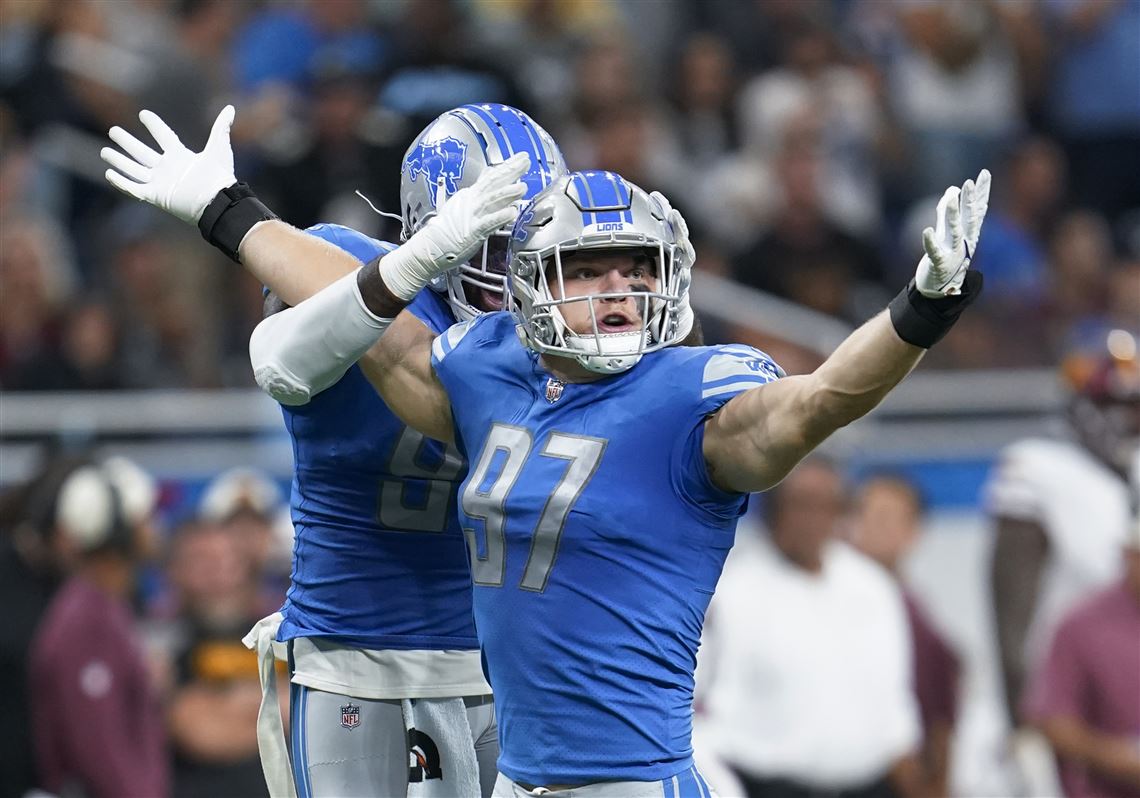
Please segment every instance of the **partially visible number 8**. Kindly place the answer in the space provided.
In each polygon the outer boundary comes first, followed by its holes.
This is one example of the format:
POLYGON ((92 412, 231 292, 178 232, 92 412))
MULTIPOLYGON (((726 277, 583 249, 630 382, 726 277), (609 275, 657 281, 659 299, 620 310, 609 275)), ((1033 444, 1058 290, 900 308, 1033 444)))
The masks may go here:
POLYGON ((421 465, 425 448, 434 443, 412 428, 405 427, 394 449, 388 465, 388 473, 402 479, 386 479, 381 481, 376 517, 379 525, 389 530, 440 533, 447 528, 451 513, 450 498, 465 461, 454 444, 447 444, 441 461, 432 468, 421 465), (412 502, 406 479, 424 480, 426 495, 420 501, 412 502))

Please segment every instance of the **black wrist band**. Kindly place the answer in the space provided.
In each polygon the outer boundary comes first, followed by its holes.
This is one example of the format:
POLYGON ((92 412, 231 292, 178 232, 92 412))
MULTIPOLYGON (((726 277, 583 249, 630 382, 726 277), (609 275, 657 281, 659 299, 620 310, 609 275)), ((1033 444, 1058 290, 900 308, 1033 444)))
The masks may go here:
POLYGON ((901 339, 913 345, 928 349, 940 340, 954 324, 963 310, 982 293, 983 278, 981 272, 971 269, 966 274, 960 294, 941 298, 930 298, 921 294, 913 279, 888 305, 892 324, 901 339))
POLYGON ((219 191, 200 217, 198 227, 203 237, 233 260, 240 263, 237 251, 241 242, 253 226, 262 221, 279 218, 255 196, 247 184, 239 182, 219 191))

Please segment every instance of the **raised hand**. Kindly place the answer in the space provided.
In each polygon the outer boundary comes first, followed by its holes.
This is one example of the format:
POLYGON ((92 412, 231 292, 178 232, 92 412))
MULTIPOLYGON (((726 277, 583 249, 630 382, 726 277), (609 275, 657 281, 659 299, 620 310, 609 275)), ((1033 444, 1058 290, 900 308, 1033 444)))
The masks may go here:
POLYGON ((482 246, 486 238, 499 229, 514 222, 519 210, 517 203, 525 196, 526 186, 520 179, 529 168, 529 156, 525 153, 517 153, 509 159, 485 170, 472 185, 441 201, 434 216, 399 248, 383 258, 380 266, 385 284, 397 296, 408 301, 434 277, 469 260, 482 246))
POLYGON ((126 154, 110 147, 104 147, 99 155, 111 167, 104 176, 115 188, 132 197, 154 205, 190 223, 197 223, 205 209, 220 191, 236 183, 233 154, 230 142, 230 130, 235 114, 234 106, 228 104, 216 118, 204 150, 199 153, 192 152, 182 143, 177 135, 160 117, 148 110, 140 111, 139 118, 159 147, 157 151, 117 125, 109 130, 109 136, 126 154))
POLYGON ((937 205, 935 227, 923 230, 924 254, 918 265, 915 281, 917 289, 926 297, 934 298, 958 295, 977 246, 988 205, 991 177, 988 170, 982 169, 976 181, 968 179, 962 187, 949 187, 937 205))

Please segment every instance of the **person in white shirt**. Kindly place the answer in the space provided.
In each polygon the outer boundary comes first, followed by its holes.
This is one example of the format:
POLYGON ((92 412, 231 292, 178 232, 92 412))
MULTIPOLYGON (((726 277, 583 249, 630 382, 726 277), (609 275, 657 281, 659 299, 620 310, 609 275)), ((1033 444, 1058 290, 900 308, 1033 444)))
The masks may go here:
POLYGON ((768 535, 744 532, 725 569, 707 620, 697 679, 707 751, 727 764, 736 774, 749 798, 872 798, 916 795, 919 775, 916 757, 921 735, 918 707, 911 687, 911 641, 901 592, 884 568, 835 537, 846 503, 843 481, 833 465, 817 458, 804 461, 767 498, 768 535))

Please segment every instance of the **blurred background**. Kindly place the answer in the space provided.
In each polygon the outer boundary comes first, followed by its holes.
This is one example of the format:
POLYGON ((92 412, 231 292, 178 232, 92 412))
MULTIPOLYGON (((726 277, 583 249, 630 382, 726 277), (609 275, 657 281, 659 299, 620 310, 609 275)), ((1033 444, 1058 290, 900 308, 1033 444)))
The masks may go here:
MULTIPOLYGON (((6 586, 16 613, 4 634, 3 668, 20 685, 37 619, 72 566, 54 550, 67 458, 127 458, 148 487, 128 523, 152 542, 132 554, 130 608, 146 642, 147 677, 162 700, 175 795, 258 795, 256 662, 237 641, 252 622, 278 605, 288 583, 291 452, 276 406, 253 388, 246 342, 262 311, 262 286, 202 242, 197 231, 109 188, 98 153, 116 123, 145 138, 136 112, 149 107, 199 150, 220 107, 234 102, 236 173, 292 225, 337 222, 394 242, 399 228, 367 205, 398 214, 401 157, 417 131, 445 109, 472 101, 506 102, 527 111, 559 141, 571 168, 606 168, 668 196, 692 227, 698 258, 693 300, 710 342, 746 341, 768 351, 790 373, 810 372, 853 327, 875 314, 911 276, 941 190, 990 168, 994 189, 975 265, 986 273, 986 294, 880 410, 836 436, 794 500, 755 500, 729 571, 755 587, 743 606, 776 602, 744 559, 778 544, 780 525, 818 539, 817 550, 784 555, 819 574, 836 539, 849 540, 897 578, 910 620, 901 651, 919 689, 899 716, 919 715, 923 732, 892 743, 891 768, 917 762, 910 795, 1054 795, 1086 781, 1092 794, 1140 795, 1140 719, 1109 722, 1109 783, 1096 787, 1102 762, 1054 763, 1048 699, 1062 688, 1047 678, 1056 624, 1127 570, 1127 456, 1118 449, 1137 429, 1136 337, 1140 323, 1140 0, 0 0, 0 471, 6 586), (809 518, 788 518, 788 507, 816 508, 809 518)), ((763 702, 762 667, 708 686, 701 733, 739 782, 725 796, 775 777, 798 780, 794 753, 725 746, 724 737, 752 740, 769 733, 717 708, 745 704, 752 719, 778 710, 763 702)), ((33 783, 26 705, 5 707, 3 795, 19 795, 33 783)), ((1140 682, 1124 680, 1109 694, 1140 707, 1140 682)), ((729 637, 764 640, 759 626, 744 624, 729 637)), ((1140 644, 1121 654, 1140 675, 1140 644)), ((874 706, 854 726, 876 725, 874 706)), ((828 719, 803 710, 810 727, 828 719)))

